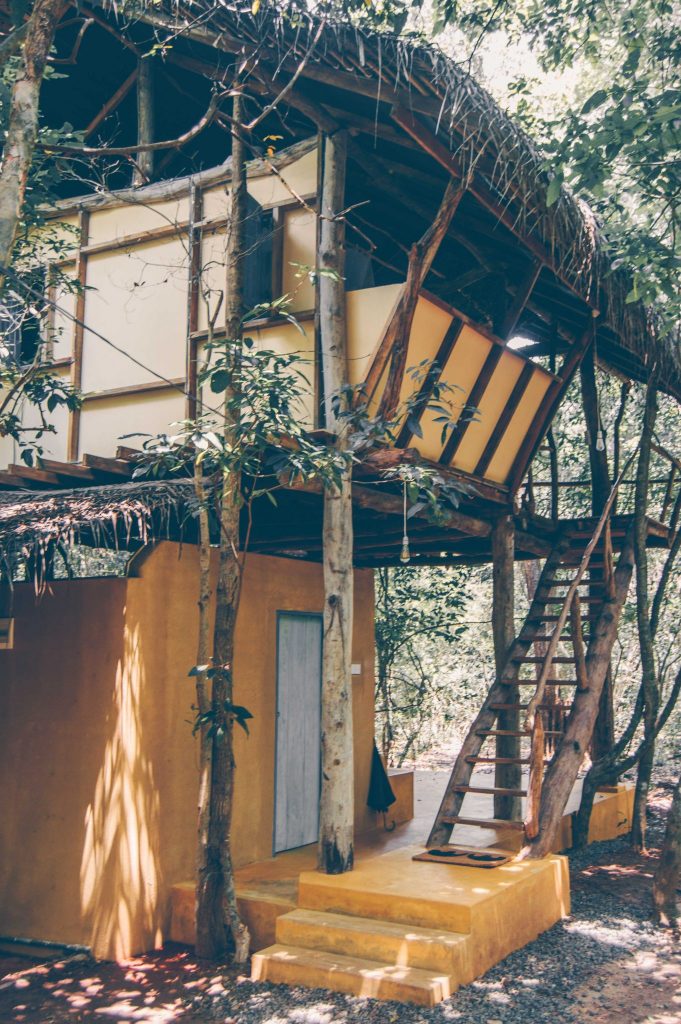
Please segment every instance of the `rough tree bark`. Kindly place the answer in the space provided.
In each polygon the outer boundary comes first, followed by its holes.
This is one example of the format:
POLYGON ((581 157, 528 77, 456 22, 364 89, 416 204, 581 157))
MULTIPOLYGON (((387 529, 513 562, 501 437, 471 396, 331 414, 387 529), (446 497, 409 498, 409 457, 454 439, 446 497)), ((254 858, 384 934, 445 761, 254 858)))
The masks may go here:
MULTIPOLYGON (((325 593, 322 680, 322 771, 319 831, 319 867, 330 874, 342 873, 352 868, 354 859, 354 778, 351 663, 353 624, 353 589, 352 465, 348 462, 341 471, 338 483, 325 488, 323 520, 323 565, 325 593)), ((318 253, 320 329, 326 427, 337 435, 337 449, 342 456, 347 450, 347 421, 342 417, 348 406, 347 384, 348 380, 344 274, 345 256, 345 225, 341 212, 344 206, 347 147, 346 132, 338 132, 324 137, 320 239, 318 253)))
POLYGON ((53 42, 56 27, 66 6, 62 0, 36 0, 23 35, 22 59, 12 86, 9 104, 9 121, 2 153, 2 163, 0 169, 0 292, 4 285, 4 281, 11 259, 24 200, 28 176, 34 153, 38 130, 40 90, 48 55, 53 42))
POLYGON ((681 774, 675 787, 667 822, 665 835, 653 883, 653 897, 655 919, 664 926, 677 927, 679 923, 679 908, 678 889, 681 882, 681 774))
MULTIPOLYGON (((493 638, 496 675, 498 679, 506 663, 510 648, 515 638, 514 612, 514 529, 512 516, 501 516, 494 524, 492 532, 493 581, 493 638)), ((517 764, 497 764, 495 771, 495 788, 520 789, 522 781, 522 767, 517 764)), ((494 818, 509 820, 521 818, 521 799, 516 796, 494 794, 494 818)), ((501 758, 516 758, 520 756, 520 738, 516 736, 499 736, 496 740, 496 755, 501 758)), ((518 731, 520 726, 519 710, 504 710, 499 712, 498 725, 499 730, 518 731)), ((518 703, 518 687, 509 685, 504 703, 518 703)))
MULTIPOLYGON (((238 914, 231 851, 231 829, 235 764, 233 748, 233 675, 235 630, 241 587, 243 567, 238 553, 241 498, 241 474, 232 469, 223 471, 219 494, 219 512, 220 530, 212 666, 211 720, 208 735, 210 742, 210 788, 203 834, 200 838, 199 849, 201 860, 197 884, 197 954, 214 960, 231 954, 234 963, 244 963, 248 958, 250 935, 238 914)), ((235 132, 232 143, 232 175, 230 221, 227 234, 225 318, 227 355, 230 383, 224 394, 222 433, 226 451, 235 447, 240 386, 241 341, 243 306, 243 262, 246 209, 246 181, 244 146, 235 132)), ((241 125, 241 98, 235 95, 233 111, 234 124, 241 125)))
MULTIPOLYGON (((138 59, 138 70, 136 86, 137 108, 137 143, 142 146, 155 141, 154 68, 152 57, 138 59)), ((137 186, 149 183, 153 175, 155 159, 155 151, 142 151, 136 155, 132 183, 137 186)))
POLYGON ((592 735, 602 690, 610 661, 610 654, 633 572, 633 539, 627 536, 618 562, 614 582, 614 596, 607 600, 595 625, 594 638, 589 647, 587 662, 589 689, 575 694, 573 708, 567 722, 564 736, 559 750, 548 768, 543 785, 538 835, 521 850, 520 859, 539 859, 550 853, 566 805, 592 735))
POLYGON ((657 415, 657 388, 653 373, 647 387, 644 415, 639 447, 639 456, 636 476, 634 518, 634 546, 636 566, 636 603, 638 634, 641 657, 641 678, 644 702, 643 716, 644 734, 644 746, 638 765, 637 778, 630 839, 633 847, 638 850, 643 850, 645 846, 647 799, 654 758, 655 730, 660 700, 648 590, 647 523, 646 519, 650 471, 651 444, 657 415))
MULTIPOLYGON (((595 370, 594 350, 592 345, 580 365, 580 378, 582 402, 587 431, 591 484, 591 510, 594 517, 600 516, 611 490, 611 484, 607 452, 604 445, 602 450, 598 450, 597 441, 598 433, 602 428, 595 370)), ((595 760, 606 754, 611 749, 614 742, 614 713, 612 672, 609 668, 602 691, 599 711, 592 740, 592 756, 595 760)), ((595 582, 599 582, 598 572, 592 568, 591 575, 595 582)), ((598 596, 598 588, 593 588, 590 592, 590 596, 598 596)))

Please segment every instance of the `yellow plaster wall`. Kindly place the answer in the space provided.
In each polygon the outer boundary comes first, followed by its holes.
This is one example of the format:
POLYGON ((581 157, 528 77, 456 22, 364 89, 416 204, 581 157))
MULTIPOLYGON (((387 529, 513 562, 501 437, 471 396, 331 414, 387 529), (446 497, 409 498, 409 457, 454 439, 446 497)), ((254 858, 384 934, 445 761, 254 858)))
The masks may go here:
POLYGON ((163 201, 152 202, 140 200, 136 201, 132 200, 122 205, 92 211, 89 218, 88 241, 92 245, 105 243, 143 232, 166 228, 188 220, 188 198, 184 196, 163 201))
MULTIPOLYGON (((31 585, 17 585, 15 611, 15 650, 1 653, 0 738, 0 933, 90 946, 101 957, 121 957, 162 943, 170 924, 170 886, 193 877, 198 753, 191 732, 193 685, 187 673, 195 659, 197 612, 197 551, 162 542, 141 564, 138 579, 57 582, 38 604, 31 585)), ((235 700, 253 711, 250 739, 237 730, 233 848, 236 866, 272 856, 277 609, 320 611, 323 599, 322 567, 252 554, 248 561, 237 633, 235 700)), ((373 575, 368 570, 356 573, 354 660, 363 666, 354 688, 357 829, 369 828, 372 819, 365 806, 373 739, 373 575)))
POLYGON ((491 480, 499 482, 505 481, 512 467, 514 460, 538 410, 542 400, 552 380, 551 376, 538 367, 531 378, 522 400, 512 417, 485 475, 491 480))

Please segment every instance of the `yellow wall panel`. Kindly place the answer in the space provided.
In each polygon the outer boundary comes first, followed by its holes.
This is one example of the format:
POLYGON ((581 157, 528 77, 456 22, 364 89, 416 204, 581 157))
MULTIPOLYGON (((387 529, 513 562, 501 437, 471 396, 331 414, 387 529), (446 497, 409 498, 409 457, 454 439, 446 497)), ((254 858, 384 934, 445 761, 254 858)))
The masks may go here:
POLYGON ((117 446, 121 444, 134 448, 143 446, 144 438, 133 437, 122 440, 123 435, 138 433, 155 435, 165 432, 173 433, 173 424, 183 419, 185 414, 185 400, 180 390, 169 390, 116 397, 85 402, 81 411, 79 457, 86 453, 104 456, 114 456, 117 446))
MULTIPOLYGON (((51 325, 45 336, 48 343, 48 358, 60 359, 72 356, 74 330, 75 326, 73 318, 76 313, 76 292, 70 291, 65 282, 63 287, 57 288, 54 296, 55 304, 55 309, 50 313, 51 325)), ((66 271, 62 271, 63 277, 76 278, 75 267, 66 271)))
POLYGON ((185 251, 179 240, 172 239, 138 247, 131 251, 120 251, 92 257, 88 260, 85 323, 147 366, 144 370, 124 354, 114 350, 99 338, 86 331, 84 339, 82 390, 86 393, 157 380, 156 373, 171 379, 185 374, 186 350, 187 269, 185 251))
MULTIPOLYGON (((452 420, 457 420, 493 343, 467 326, 464 326, 441 376, 442 381, 456 390, 448 396, 448 401, 453 405, 452 420)), ((426 409, 421 419, 421 425, 424 435, 422 439, 414 438, 411 443, 427 458, 437 460, 441 454, 443 446, 441 438, 442 424, 435 422, 435 413, 426 409)))
MULTIPOLYGON (((207 234, 202 237, 201 252, 201 269, 200 294, 198 306, 198 330, 204 331, 208 329, 209 319, 213 317, 218 305, 220 295, 224 294, 226 282, 226 245, 227 237, 224 231, 207 234)), ((224 302, 219 315, 219 325, 224 325, 224 302)))
POLYGON ((485 475, 489 479, 495 482, 504 483, 509 475, 514 460, 538 410, 540 404, 552 380, 551 376, 537 368, 532 377, 520 403, 513 416, 485 475))
POLYGON ((121 206, 92 211, 90 215, 89 230, 89 244, 100 244, 143 232, 165 228, 178 223, 185 222, 188 218, 188 198, 184 196, 160 202, 148 203, 131 201, 121 206))
POLYGON ((299 311, 313 309, 315 304, 315 289, 307 273, 303 272, 297 264, 311 268, 316 267, 316 214, 304 209, 286 210, 284 222, 283 263, 282 278, 283 292, 290 297, 290 309, 299 311))
POLYGON ((479 417, 470 423, 465 433, 452 463, 454 467, 466 472, 472 473, 492 433, 524 366, 524 360, 506 350, 501 358, 478 405, 479 417))
MULTIPOLYGON (((38 441, 46 458, 61 460, 67 460, 68 412, 65 406, 60 405, 51 413, 45 410, 45 418, 48 424, 54 425, 55 432, 46 432, 38 441)), ((26 428, 39 427, 42 423, 40 415, 35 406, 24 399, 22 403, 21 414, 22 426, 26 428)), ((70 379, 70 371, 67 367, 53 371, 53 376, 67 384, 70 379)), ((18 447, 14 454, 13 461, 18 461, 19 452, 18 447)), ((26 435, 27 439, 34 440, 35 434, 26 435)))
POLYGON ((362 383, 366 378, 370 366, 386 327, 404 286, 400 284, 396 284, 346 292, 346 312, 348 355, 348 371, 349 381, 353 386, 362 383))

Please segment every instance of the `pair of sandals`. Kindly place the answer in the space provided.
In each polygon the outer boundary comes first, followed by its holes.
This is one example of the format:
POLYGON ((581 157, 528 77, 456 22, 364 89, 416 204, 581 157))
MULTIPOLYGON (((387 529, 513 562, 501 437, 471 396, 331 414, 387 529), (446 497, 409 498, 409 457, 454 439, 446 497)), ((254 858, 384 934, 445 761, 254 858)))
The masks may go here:
POLYGON ((426 851, 429 855, 451 859, 463 857, 476 862, 489 863, 498 862, 507 859, 501 854, 478 853, 462 851, 448 850, 433 849, 426 851))

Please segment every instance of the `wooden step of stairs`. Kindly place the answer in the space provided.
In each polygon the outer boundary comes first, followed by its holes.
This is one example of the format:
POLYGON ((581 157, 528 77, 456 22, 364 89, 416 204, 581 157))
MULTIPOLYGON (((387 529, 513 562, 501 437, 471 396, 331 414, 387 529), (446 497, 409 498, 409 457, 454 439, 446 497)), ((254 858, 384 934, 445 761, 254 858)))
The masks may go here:
POLYGON ((485 795, 497 795, 518 796, 522 797, 527 795, 527 790, 523 789, 516 789, 501 787, 494 787, 472 786, 457 785, 453 787, 453 791, 464 793, 471 793, 485 795))
POLYGON ((498 819, 493 818, 483 819, 458 816, 443 816, 443 820, 446 824, 457 825, 477 826, 483 828, 501 830, 506 829, 521 830, 525 827, 523 821, 498 819))
POLYGON ((363 958, 287 945, 275 944, 253 955, 251 979, 255 981, 265 981, 276 984, 301 985, 312 988, 322 988, 357 996, 410 1002, 423 1006, 433 1006, 452 995, 451 981, 448 975, 400 965, 391 965, 363 958))

